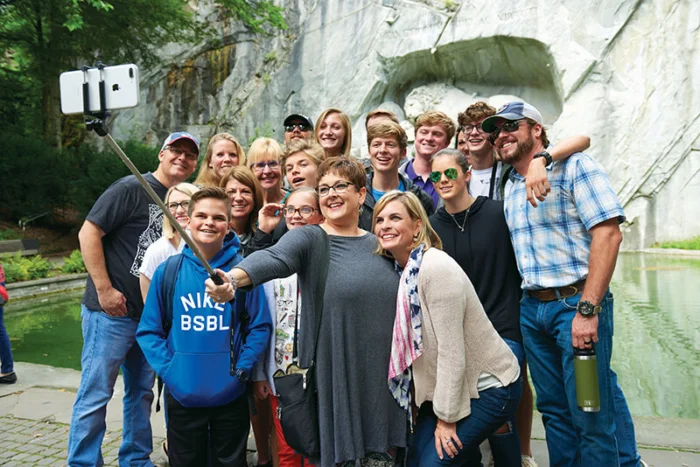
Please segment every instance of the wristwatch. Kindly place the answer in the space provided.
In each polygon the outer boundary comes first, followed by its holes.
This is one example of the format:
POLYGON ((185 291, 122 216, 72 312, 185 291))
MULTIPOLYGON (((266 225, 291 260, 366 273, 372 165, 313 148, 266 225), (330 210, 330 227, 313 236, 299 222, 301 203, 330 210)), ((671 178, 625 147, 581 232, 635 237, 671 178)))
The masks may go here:
POLYGON ((249 375, 248 371, 243 368, 237 368, 235 372, 235 377, 242 383, 248 383, 250 378, 249 379, 249 375))
POLYGON ((585 317, 589 317, 596 316, 602 312, 602 307, 599 305, 594 305, 590 302, 586 301, 579 301, 577 306, 577 310, 581 315, 585 317))
POLYGON ((550 166, 548 165, 552 164, 553 160, 550 154, 546 151, 542 151, 537 153, 533 156, 533 160, 535 158, 543 157, 545 160, 545 166, 550 166))

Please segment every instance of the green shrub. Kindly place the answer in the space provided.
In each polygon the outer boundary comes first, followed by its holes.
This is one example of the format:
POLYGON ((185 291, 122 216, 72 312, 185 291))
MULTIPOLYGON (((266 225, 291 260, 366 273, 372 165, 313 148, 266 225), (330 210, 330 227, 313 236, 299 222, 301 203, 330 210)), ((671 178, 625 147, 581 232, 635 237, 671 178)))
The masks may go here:
POLYGON ((2 261, 8 283, 46 278, 52 268, 51 262, 39 255, 28 257, 24 257, 18 252, 13 256, 2 261))
POLYGON ((10 240, 21 239, 23 238, 23 234, 21 232, 13 230, 14 229, 0 229, 0 241, 5 240, 10 240))
POLYGON ((67 274, 74 273, 82 273, 86 272, 86 270, 80 250, 75 250, 71 252, 69 257, 65 259, 64 264, 62 268, 62 272, 67 274))

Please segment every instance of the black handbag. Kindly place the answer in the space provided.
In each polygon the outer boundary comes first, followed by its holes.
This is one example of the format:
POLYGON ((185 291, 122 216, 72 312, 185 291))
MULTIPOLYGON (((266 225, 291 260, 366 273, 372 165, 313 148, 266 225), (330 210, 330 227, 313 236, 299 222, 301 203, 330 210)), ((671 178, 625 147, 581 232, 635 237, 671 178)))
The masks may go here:
POLYGON ((318 398, 316 385, 315 362, 321 322, 322 308, 318 309, 313 357, 308 368, 303 368, 298 365, 298 339, 299 307, 297 302, 297 308, 295 314, 292 363, 288 366, 286 372, 278 370, 273 376, 278 399, 277 415, 287 444, 299 454, 305 457, 320 458, 319 422, 318 411, 318 398))

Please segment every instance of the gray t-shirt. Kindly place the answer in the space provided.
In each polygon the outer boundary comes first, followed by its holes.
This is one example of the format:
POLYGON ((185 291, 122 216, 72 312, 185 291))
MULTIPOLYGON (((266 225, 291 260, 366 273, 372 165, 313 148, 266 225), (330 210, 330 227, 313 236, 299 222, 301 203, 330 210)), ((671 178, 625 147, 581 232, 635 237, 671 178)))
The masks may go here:
POLYGON ((361 458, 370 452, 387 452, 390 448, 406 446, 407 417, 390 394, 387 381, 389 361, 399 279, 392 262, 373 253, 377 245, 377 238, 369 233, 359 237, 328 236, 319 226, 307 226, 287 232, 274 247, 252 254, 237 266, 247 272, 255 285, 298 272, 302 298, 302 324, 300 334, 300 357, 302 366, 308 366, 313 354, 314 334, 319 312, 322 316, 316 361, 321 441, 321 459, 310 459, 314 464, 333 467, 340 462, 361 458), (330 260, 325 274, 326 256, 330 260))
MULTIPOLYGON (((102 240, 107 270, 113 287, 125 295, 128 314, 132 319, 138 320, 142 314, 143 302, 139 285, 139 269, 146 251, 149 246, 161 237, 163 214, 159 207, 151 200, 134 175, 129 175, 113 183, 96 201, 86 218, 101 228, 106 233, 102 240)), ((94 283, 89 275, 82 303, 89 309, 95 311, 101 310, 94 283)), ((143 176, 162 200, 166 197, 167 189, 149 172, 143 176)))

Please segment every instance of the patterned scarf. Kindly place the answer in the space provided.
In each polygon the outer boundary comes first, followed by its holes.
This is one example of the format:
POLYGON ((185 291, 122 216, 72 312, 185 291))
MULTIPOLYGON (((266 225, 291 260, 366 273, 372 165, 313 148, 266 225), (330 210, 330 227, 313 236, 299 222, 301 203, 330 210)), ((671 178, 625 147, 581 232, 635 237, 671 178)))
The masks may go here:
MULTIPOLYGON (((409 420, 412 420, 411 413, 411 402, 410 383, 412 378, 411 365, 423 352, 421 311, 417 285, 417 279, 422 260, 424 245, 420 244, 410 253, 408 261, 401 275, 397 299, 397 308, 393 332, 389 369, 388 384, 393 397, 397 402, 407 413, 409 420)), ((401 269, 396 265, 397 273, 401 269)))

